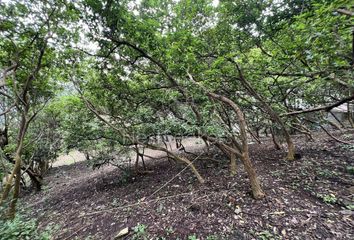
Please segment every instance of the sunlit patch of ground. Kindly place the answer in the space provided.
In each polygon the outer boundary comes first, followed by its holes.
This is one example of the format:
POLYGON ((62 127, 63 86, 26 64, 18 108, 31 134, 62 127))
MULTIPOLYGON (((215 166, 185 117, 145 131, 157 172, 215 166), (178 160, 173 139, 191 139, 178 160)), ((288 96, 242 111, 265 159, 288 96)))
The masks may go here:
POLYGON ((77 162, 80 162, 85 160, 85 158, 84 154, 76 150, 69 152, 68 154, 59 156, 57 160, 53 163, 53 167, 58 167, 60 166, 73 164, 77 162))

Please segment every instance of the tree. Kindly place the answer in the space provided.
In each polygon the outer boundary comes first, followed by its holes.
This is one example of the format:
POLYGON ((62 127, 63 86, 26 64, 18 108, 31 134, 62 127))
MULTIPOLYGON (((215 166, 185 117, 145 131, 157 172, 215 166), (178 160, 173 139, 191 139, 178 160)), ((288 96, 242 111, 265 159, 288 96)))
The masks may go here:
MULTIPOLYGON (((194 127, 197 135, 217 144, 233 154, 239 156, 244 162, 251 181, 254 198, 262 198, 264 195, 261 189, 248 155, 246 126, 242 112, 232 100, 224 96, 220 97, 209 91, 206 95, 197 90, 189 80, 187 69, 191 68, 195 72, 202 73, 207 63, 202 63, 203 68, 197 67, 198 63, 195 52, 207 44, 202 41, 203 25, 198 22, 206 20, 195 18, 202 12, 206 18, 212 18, 210 2, 203 1, 194 4, 182 2, 171 11, 175 11, 178 17, 174 24, 176 30, 171 32, 171 26, 158 26, 155 22, 147 20, 144 14, 135 16, 122 4, 109 4, 102 6, 88 3, 93 13, 91 17, 105 24, 108 30, 102 33, 98 40, 101 46, 101 53, 97 55, 109 61, 109 67, 103 66, 103 74, 100 75, 98 83, 106 86, 105 93, 91 92, 91 95, 99 95, 100 106, 106 105, 102 100, 109 104, 113 102, 114 94, 106 91, 115 91, 121 96, 126 91, 130 103, 137 103, 133 118, 127 119, 125 115, 130 115, 129 110, 124 111, 125 100, 119 105, 121 98, 114 101, 114 106, 109 106, 108 111, 99 111, 88 101, 89 108, 96 112, 96 116, 103 115, 114 116, 114 119, 119 119, 123 128, 118 130, 122 136, 135 136, 136 132, 125 133, 133 128, 129 126, 144 125, 148 119, 146 114, 139 118, 136 113, 144 109, 156 113, 149 118, 159 115, 163 115, 173 117, 194 127), (222 129, 223 134, 229 135, 224 139, 232 142, 228 144, 223 140, 217 139, 209 135, 205 130, 205 126, 208 122, 213 123, 218 113, 212 114, 202 109, 215 100, 221 100, 221 104, 232 108, 231 115, 236 115, 232 119, 238 119, 238 123, 232 123, 232 128, 222 129), (178 111, 171 110, 168 106, 172 101, 162 102, 158 96, 162 90, 169 90, 169 95, 175 96, 175 100, 179 100, 177 104, 187 107, 192 115, 184 114, 178 116, 178 111), (189 16, 199 28, 195 29, 186 23, 191 19, 184 20, 180 14, 186 8, 193 9, 189 16), (242 144, 238 143, 234 129, 235 125, 239 125, 242 144), (142 89, 137 92, 132 86, 139 84, 142 89), (150 94, 151 98, 146 95, 146 89, 154 89, 150 94), (149 101, 140 102, 136 100, 141 96, 149 101), (111 114, 113 109, 119 109, 117 114, 111 114), (116 79, 117 73, 121 73, 121 79, 116 79), (158 98, 160 101, 157 109, 155 103, 158 98), (167 35, 163 35, 162 29, 168 31, 167 35), (119 60, 114 56, 119 51, 119 60), (115 15, 118 10, 120 12, 119 16, 115 15), (135 119, 139 122, 131 123, 135 119), (130 70, 122 68, 123 65, 130 70), (114 24, 120 22, 119 26, 114 24), (209 100, 208 96, 214 98, 209 100), (192 34, 199 34, 197 37, 192 34), (108 97, 106 101, 103 97, 108 97), (160 50, 164 51, 163 55, 160 50)), ((166 149, 149 144, 142 144, 147 147, 163 151, 176 158, 173 154, 166 149)), ((143 143, 136 139, 132 139, 131 143, 143 143)), ((114 128, 112 123, 100 117, 114 128)), ((192 168, 199 180, 199 174, 192 168)), ((162 10, 155 6, 158 13, 162 10)), ((190 165, 185 159, 183 161, 190 165)), ((146 7, 146 2, 142 6, 146 7)))
MULTIPOLYGON (((1 14, 4 18, 1 24, 1 37, 0 44, 3 46, 1 68, 3 69, 1 91, 1 95, 7 99, 10 104, 9 109, 15 109, 19 115, 18 120, 18 131, 16 139, 16 145, 13 154, 14 167, 2 193, 1 204, 5 203, 8 199, 14 178, 15 180, 13 195, 9 203, 8 216, 11 220, 15 216, 17 199, 19 195, 21 172, 24 143, 29 126, 37 116, 51 97, 56 86, 56 80, 60 75, 55 69, 58 57, 59 56, 55 50, 54 45, 59 42, 56 37, 66 34, 64 26, 65 22, 64 17, 69 18, 74 15, 72 4, 66 4, 66 2, 36 1, 29 2, 23 1, 15 1, 10 3, 3 3, 1 9, 1 14), (27 20, 31 17, 32 21, 27 20)), ((7 113, 10 111, 5 111, 2 115, 7 113)))

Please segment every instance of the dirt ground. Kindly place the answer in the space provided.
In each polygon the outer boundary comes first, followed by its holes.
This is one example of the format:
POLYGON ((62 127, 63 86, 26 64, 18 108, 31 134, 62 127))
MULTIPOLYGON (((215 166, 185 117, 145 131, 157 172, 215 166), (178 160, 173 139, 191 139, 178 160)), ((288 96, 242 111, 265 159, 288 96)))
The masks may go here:
MULTIPOLYGON (((254 143, 250 148, 252 158, 267 196, 261 200, 252 200, 248 180, 240 162, 237 176, 230 177, 228 171, 228 163, 225 157, 216 151, 205 153, 195 161, 197 168, 206 180, 206 184, 200 184, 188 169, 181 172, 186 166, 163 159, 147 161, 148 172, 137 174, 108 166, 95 170, 90 169, 85 162, 78 162, 71 165, 54 167, 46 176, 44 190, 39 193, 25 194, 21 200, 27 210, 33 217, 37 218, 41 228, 51 227, 55 239, 114 239, 119 231, 128 227, 130 232, 122 239, 293 239, 354 239, 354 146, 341 144, 324 135, 317 135, 315 142, 309 142, 303 137, 296 137, 295 141, 301 158, 292 162, 284 160, 285 150, 276 151, 269 140, 260 145, 254 143), (217 160, 212 162, 209 158, 217 160)), ((354 142, 353 131, 335 135, 342 139, 354 142)), ((203 150, 198 149, 197 156, 203 150)))

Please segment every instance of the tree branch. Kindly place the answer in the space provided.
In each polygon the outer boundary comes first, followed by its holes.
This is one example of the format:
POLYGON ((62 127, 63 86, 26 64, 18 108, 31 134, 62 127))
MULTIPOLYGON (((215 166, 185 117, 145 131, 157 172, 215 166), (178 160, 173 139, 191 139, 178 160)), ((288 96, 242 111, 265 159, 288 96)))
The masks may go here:
POLYGON ((328 106, 324 106, 308 109, 298 111, 290 112, 283 114, 279 115, 282 117, 285 116, 289 116, 301 114, 313 112, 320 111, 324 111, 328 112, 334 108, 352 100, 354 100, 354 94, 337 102, 329 105, 328 106))
POLYGON ((15 103, 13 104, 7 109, 3 112, 0 113, 0 116, 4 115, 11 111, 16 105, 15 103))

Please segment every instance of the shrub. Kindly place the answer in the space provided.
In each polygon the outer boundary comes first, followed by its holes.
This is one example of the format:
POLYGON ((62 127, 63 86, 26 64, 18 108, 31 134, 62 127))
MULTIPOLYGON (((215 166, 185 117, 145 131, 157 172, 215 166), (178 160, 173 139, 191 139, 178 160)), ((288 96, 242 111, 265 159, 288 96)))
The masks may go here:
POLYGON ((28 220, 18 215, 12 220, 0 220, 0 235, 2 240, 47 240, 51 239, 49 231, 45 231, 40 233, 38 230, 36 222, 33 220, 28 220))

